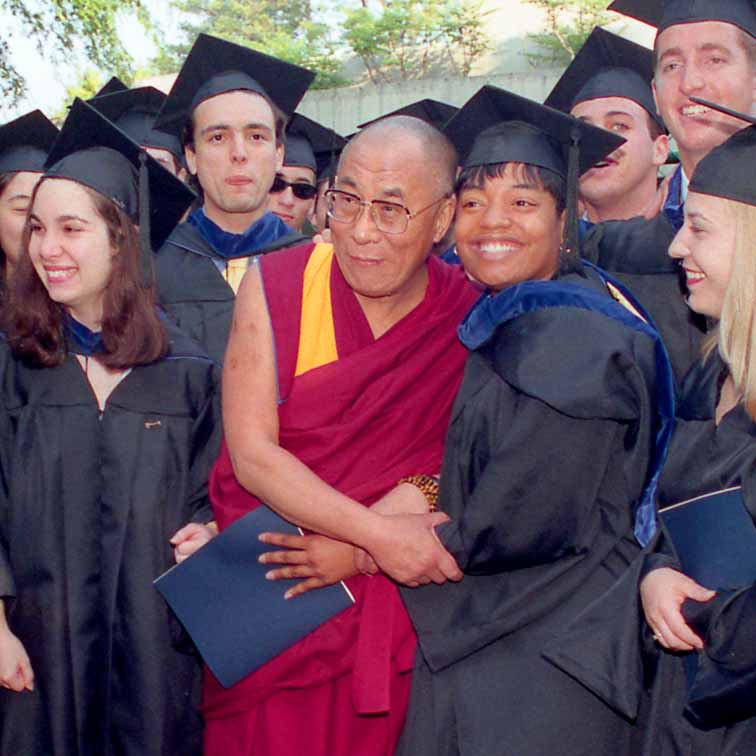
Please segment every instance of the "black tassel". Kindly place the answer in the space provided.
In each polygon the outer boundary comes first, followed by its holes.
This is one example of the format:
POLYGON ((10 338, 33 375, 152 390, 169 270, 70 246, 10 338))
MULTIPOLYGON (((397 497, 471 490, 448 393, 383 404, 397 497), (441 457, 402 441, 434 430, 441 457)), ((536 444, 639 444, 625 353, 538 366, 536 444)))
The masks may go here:
POLYGON ((146 288, 151 288, 153 284, 152 250, 151 243, 150 220, 149 175, 147 163, 148 157, 145 151, 141 150, 139 156, 139 185, 138 189, 139 213, 139 229, 143 285, 146 288))
POLYGON ((579 228, 578 217, 578 193, 580 154, 580 143, 581 135, 578 126, 573 126, 571 133, 571 139, 568 158, 566 209, 566 226, 564 236, 563 258, 562 263, 563 271, 576 272, 584 276, 583 266, 580 261, 579 228))

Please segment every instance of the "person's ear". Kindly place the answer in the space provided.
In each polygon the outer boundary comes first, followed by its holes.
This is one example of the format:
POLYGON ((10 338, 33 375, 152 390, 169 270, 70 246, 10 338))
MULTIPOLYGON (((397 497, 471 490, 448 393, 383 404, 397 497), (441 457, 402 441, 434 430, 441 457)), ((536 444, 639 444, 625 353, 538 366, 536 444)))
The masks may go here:
POLYGON ((187 167, 191 175, 196 176, 197 172, 196 161, 196 154, 192 145, 187 144, 184 148, 184 155, 187 167))
POLYGON ((669 138, 666 134, 662 134, 655 139, 653 145, 653 164, 658 167, 665 164, 669 154, 669 138))
POLYGON ((438 212, 436 214, 433 242, 437 243, 443 239, 447 232, 453 220, 456 207, 456 196, 453 194, 441 202, 438 212))

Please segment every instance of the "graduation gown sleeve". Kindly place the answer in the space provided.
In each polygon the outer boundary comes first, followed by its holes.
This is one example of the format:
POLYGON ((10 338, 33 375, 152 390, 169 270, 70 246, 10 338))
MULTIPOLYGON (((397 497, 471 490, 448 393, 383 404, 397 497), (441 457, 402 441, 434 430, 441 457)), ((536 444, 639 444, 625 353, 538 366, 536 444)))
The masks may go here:
POLYGON ((714 727, 756 716, 756 584, 738 590, 720 592, 711 601, 703 603, 688 600, 682 608, 687 623, 704 639, 704 651, 698 655, 697 673, 689 692, 687 709, 701 726, 714 727))
MULTIPOLYGON (((12 427, 9 414, 3 402, 0 406, 0 599, 6 599, 15 596, 15 583, 8 554, 7 531, 7 523, 9 515, 9 482, 7 478, 8 468, 8 452, 11 446, 12 432, 12 427)), ((0 362, 4 362, 8 356, 8 351, 5 342, 0 342, 0 362)))
POLYGON ((506 383, 501 383, 491 413, 491 428, 507 430, 493 435, 490 456, 475 483, 464 511, 453 520, 440 526, 437 530, 442 541, 464 571, 471 574, 485 574, 546 563, 571 555, 585 553, 599 524, 599 510, 592 506, 602 482, 601 477, 586 474, 587 469, 605 470, 619 432, 618 426, 609 420, 593 419, 580 422, 560 413, 541 401, 519 394, 506 383))

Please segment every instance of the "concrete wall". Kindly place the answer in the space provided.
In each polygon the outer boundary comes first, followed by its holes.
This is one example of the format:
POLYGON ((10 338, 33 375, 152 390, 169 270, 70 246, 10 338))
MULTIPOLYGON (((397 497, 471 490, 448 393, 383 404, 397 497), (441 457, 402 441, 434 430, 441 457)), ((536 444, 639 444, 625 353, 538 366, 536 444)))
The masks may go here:
POLYGON ((434 78, 414 80, 397 84, 377 85, 367 84, 357 87, 310 91, 306 94, 297 111, 345 135, 353 133, 358 125, 421 99, 428 98, 439 100, 459 107, 485 84, 497 86, 539 101, 543 100, 556 82, 560 74, 558 70, 541 72, 500 74, 462 78, 434 78))

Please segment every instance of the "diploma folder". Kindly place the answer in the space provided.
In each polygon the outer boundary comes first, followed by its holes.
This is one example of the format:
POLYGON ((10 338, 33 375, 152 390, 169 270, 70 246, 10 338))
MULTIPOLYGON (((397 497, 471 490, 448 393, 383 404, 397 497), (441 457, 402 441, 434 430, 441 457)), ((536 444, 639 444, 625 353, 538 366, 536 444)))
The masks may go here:
POLYGON ((299 535, 302 531, 265 506, 261 506, 241 518, 180 564, 176 565, 155 580, 154 584, 189 634, 206 664, 221 685, 229 688, 355 602, 346 585, 340 583, 313 590, 289 600, 284 599, 284 592, 298 583, 299 579, 267 580, 264 575, 278 565, 258 563, 258 558, 261 553, 282 549, 259 541, 258 536, 265 531, 299 535))
POLYGON ((670 506, 659 512, 670 536, 684 573, 703 586, 713 590, 736 589, 756 581, 756 526, 745 505, 740 487, 733 487, 687 500, 670 506))

